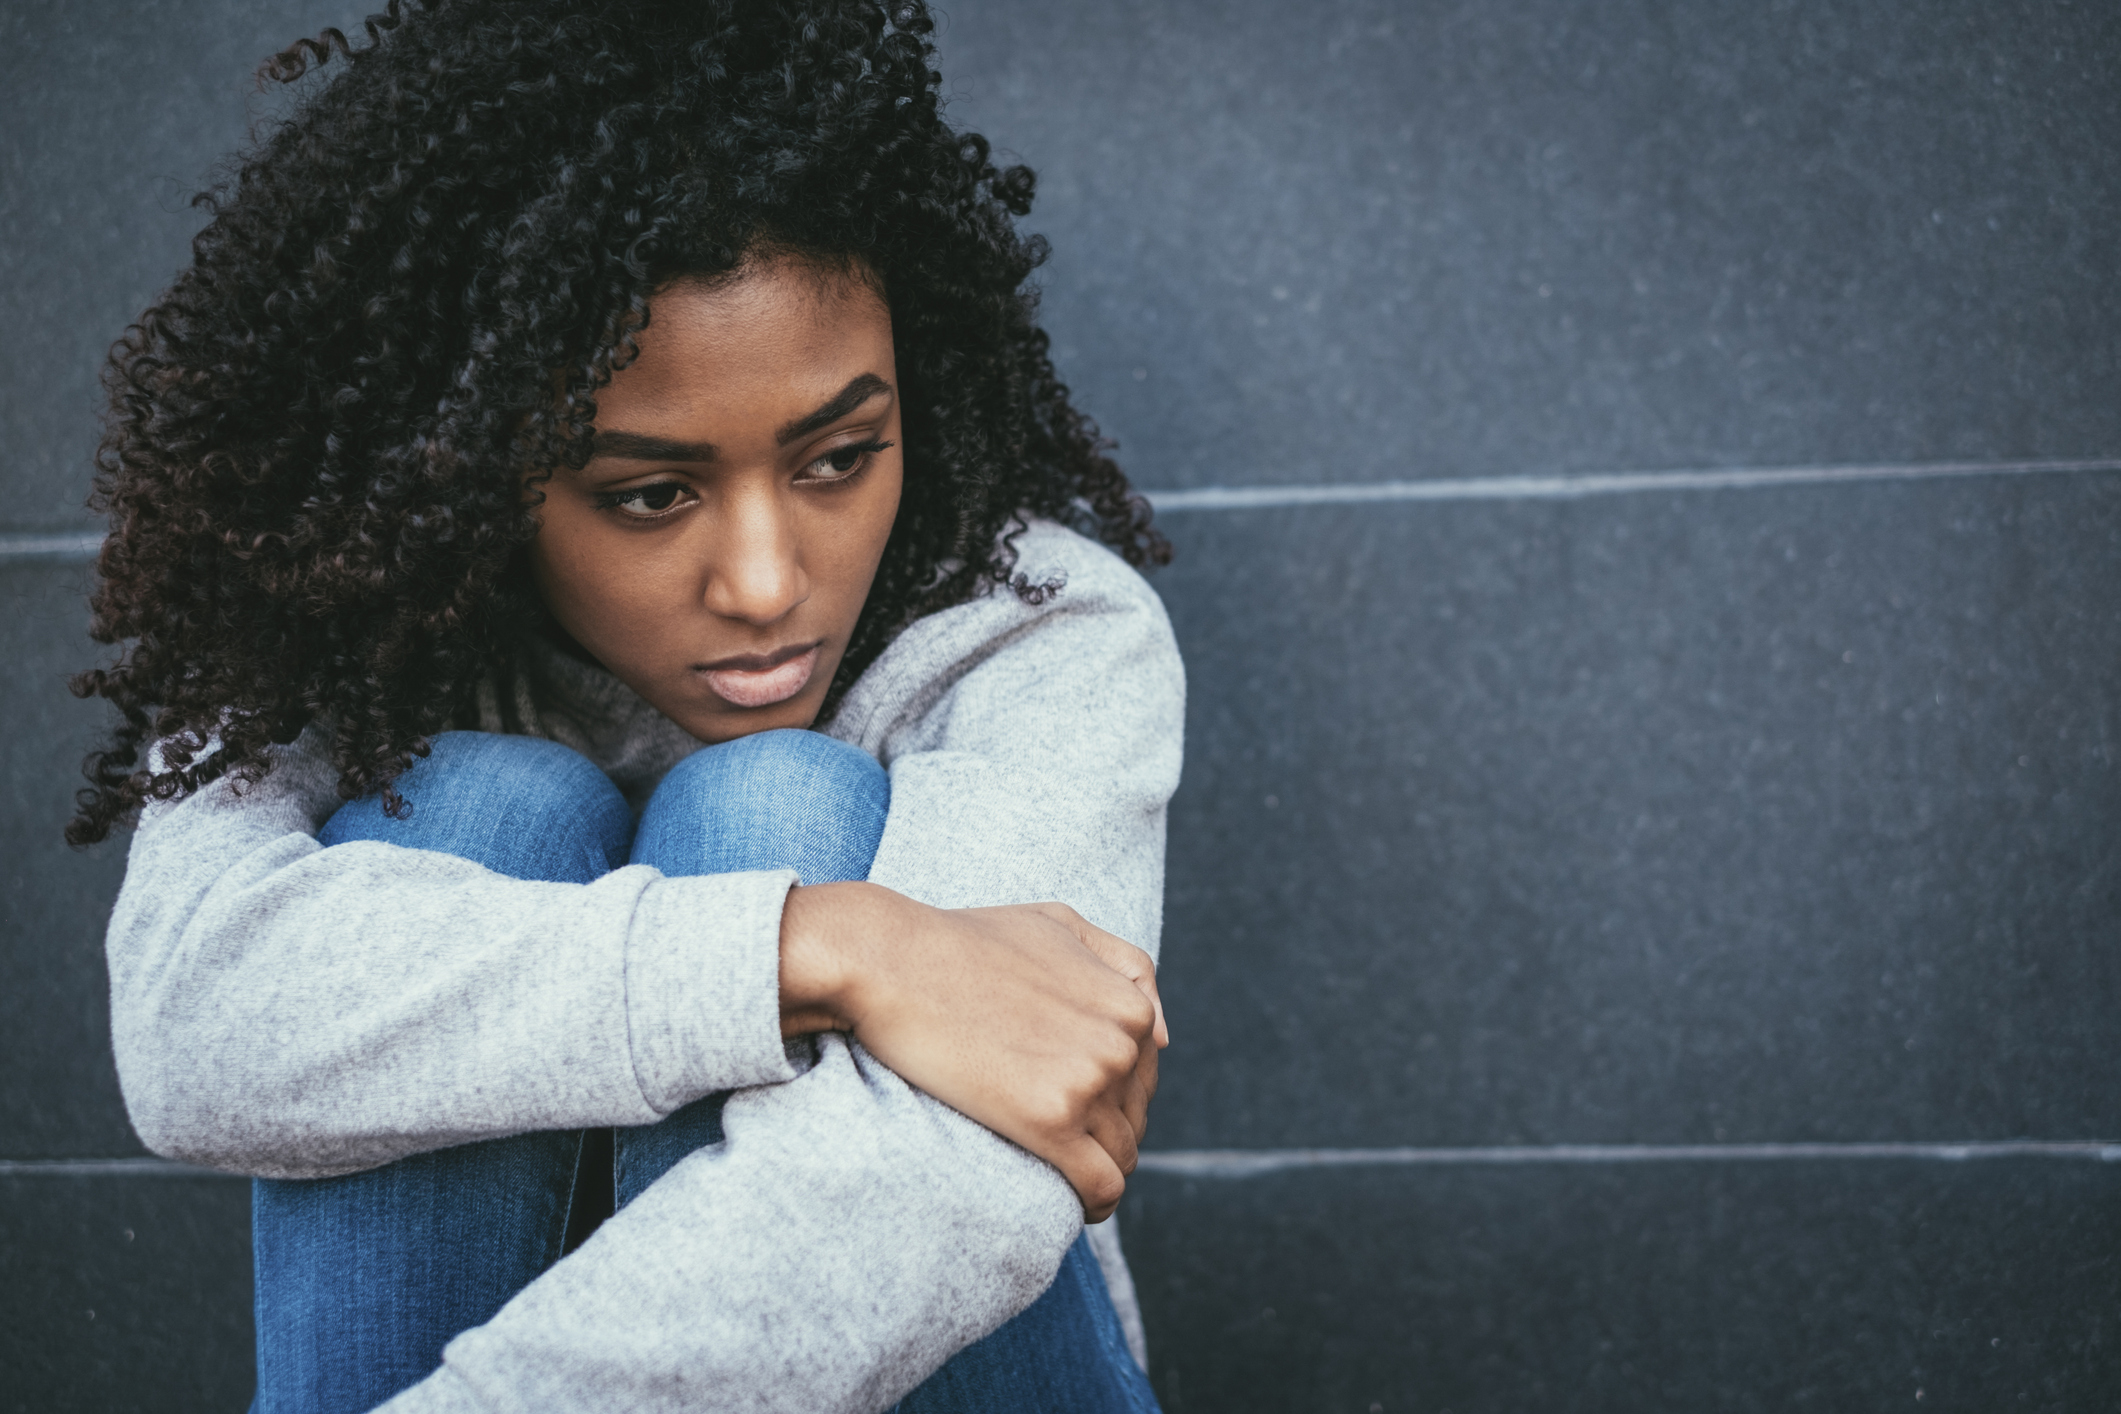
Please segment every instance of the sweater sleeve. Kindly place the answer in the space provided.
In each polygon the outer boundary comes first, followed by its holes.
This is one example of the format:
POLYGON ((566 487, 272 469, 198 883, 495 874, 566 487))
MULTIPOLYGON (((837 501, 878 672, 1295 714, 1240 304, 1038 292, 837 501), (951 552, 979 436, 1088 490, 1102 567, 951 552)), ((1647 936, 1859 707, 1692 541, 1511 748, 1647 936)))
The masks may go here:
POLYGON ((108 934, 114 1049, 129 1114, 148 1147, 171 1158, 267 1177, 318 1177, 366 1168, 421 1151, 530 1130, 645 1124, 713 1090, 784 1080, 793 1075, 779 1034, 779 912, 793 876, 784 872, 667 879, 645 867, 624 867, 590 886, 514 881, 452 856, 363 841, 323 849, 315 833, 339 802, 330 766, 305 736, 256 784, 240 787, 226 778, 178 804, 153 809, 136 834, 108 934))
MULTIPOLYGON (((909 1086, 843 1037, 816 1039, 814 1064, 796 1081, 738 1093, 722 1114, 726 1143, 692 1154, 484 1325, 453 1340, 438 1372, 385 1407, 394 1414, 520 1410, 728 1410, 871 1414, 897 1401, 956 1353, 1037 1299, 1082 1227, 1079 1201, 1055 1169, 909 1086)), ((1177 782, 1184 685, 1167 620, 1144 582, 1103 551, 1070 537, 1049 548, 1067 560, 1068 589, 1042 607, 1000 593, 916 623, 852 691, 832 729, 888 761, 894 795, 872 879, 944 907, 1058 899, 1153 952, 1157 943, 1165 803, 1177 782)))
MULTIPOLYGON (((892 807, 870 878, 935 906, 953 908, 1056 900, 1074 907, 1090 921, 1156 955, 1160 944, 1166 805, 1178 782, 1183 734, 1184 678, 1163 606, 1146 584, 1114 556, 1051 527, 1022 547, 1029 574, 1066 583, 1048 604, 1032 607, 1003 592, 967 608, 989 619, 976 651, 956 653, 950 641, 915 641, 892 671, 945 686, 931 705, 904 714, 843 712, 834 729, 870 750, 890 768, 892 807), (1040 554, 1059 554, 1059 564, 1042 564, 1040 554)), ((850 710, 869 705, 850 696, 850 710)))

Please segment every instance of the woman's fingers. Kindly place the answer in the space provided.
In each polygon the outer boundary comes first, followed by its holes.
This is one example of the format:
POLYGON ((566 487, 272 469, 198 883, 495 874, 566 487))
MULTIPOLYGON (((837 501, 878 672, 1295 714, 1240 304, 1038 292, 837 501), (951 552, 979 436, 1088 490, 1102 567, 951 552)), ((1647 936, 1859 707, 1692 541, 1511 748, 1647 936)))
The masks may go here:
POLYGON ((1131 1175, 1138 1163, 1138 1134, 1130 1119, 1118 1105, 1106 1105, 1092 1112, 1087 1128, 1089 1134, 1108 1155, 1123 1176, 1131 1175))
POLYGON ((1169 1044, 1169 1037, 1156 981, 1154 962, 1146 952, 1091 924, 1066 904, 1048 902, 1031 906, 1066 926, 1084 946, 1109 967, 1134 983, 1150 1001, 1154 1009, 1154 1035, 1159 1048, 1169 1044))
POLYGON ((1082 1132, 1056 1156, 1048 1156, 1077 1193, 1087 1223, 1102 1222, 1115 1210, 1125 1190, 1125 1176, 1107 1150, 1091 1135, 1082 1132))
POLYGON ((1148 1109, 1156 1088, 1158 1050, 1153 1044, 1141 1047, 1141 1063, 1122 1083, 1120 1089, 1120 1109, 1138 1142, 1145 1135, 1148 1109))

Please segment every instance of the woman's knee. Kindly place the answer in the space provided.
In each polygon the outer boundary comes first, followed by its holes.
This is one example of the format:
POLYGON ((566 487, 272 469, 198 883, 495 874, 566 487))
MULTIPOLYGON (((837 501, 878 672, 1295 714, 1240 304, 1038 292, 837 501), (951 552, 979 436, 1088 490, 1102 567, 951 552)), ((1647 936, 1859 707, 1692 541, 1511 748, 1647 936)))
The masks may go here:
POLYGON ((369 1410, 433 1371, 454 1335, 484 1322, 561 1256, 582 1136, 579 1132, 538 1132, 421 1154, 354 1175, 316 1180, 257 1180, 253 1186, 253 1252, 257 1312, 258 1414, 288 1410, 369 1410))
POLYGON ((889 775, 865 751, 816 732, 785 729, 751 735, 698 751, 674 768, 660 785, 641 822, 632 857, 671 874, 701 874, 772 868, 793 868, 808 884, 865 878, 881 837, 889 802, 889 775))
POLYGON ((388 817, 376 795, 343 806, 319 834, 324 844, 374 840, 458 855, 515 878, 585 883, 624 863, 632 829, 632 815, 619 791, 598 768, 574 750, 545 739, 473 732, 447 732, 434 737, 429 754, 398 779, 396 787, 409 808, 400 818, 388 817))

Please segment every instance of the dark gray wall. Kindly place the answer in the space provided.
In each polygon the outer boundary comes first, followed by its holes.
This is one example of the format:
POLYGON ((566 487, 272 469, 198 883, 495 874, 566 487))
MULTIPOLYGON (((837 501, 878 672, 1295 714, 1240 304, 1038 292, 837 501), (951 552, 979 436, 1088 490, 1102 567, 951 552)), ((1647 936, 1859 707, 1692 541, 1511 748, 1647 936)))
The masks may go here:
MULTIPOLYGON (((1165 983, 1178 1044, 1125 1210, 1168 1410, 2101 1409, 2121 1401, 2121 1165, 2069 1152, 1939 1158, 1933 1144, 2121 1140, 2121 248, 2121 18, 2076 4, 1404 4, 966 3, 944 31, 953 111, 1040 170, 1048 319, 1065 373, 1152 489, 1474 482, 1435 500, 1166 511, 1182 557, 1161 579, 1192 673, 1187 779, 1173 810, 1165 983), (1492 478, 1826 465, 1900 468, 1894 478, 1498 499, 1492 478), (1246 1176, 1199 1150, 1258 1150, 1282 1167, 1246 1176), (2020 468, 1943 477, 1940 462, 2020 468)), ((92 717, 59 689, 83 658, 81 564, 17 553, 4 558, 6 952, 0 983, 0 1363, 19 1409, 235 1409, 249 1392, 242 1187, 103 1164, 136 1154, 108 1060, 98 936, 123 860, 55 843, 92 717)), ((4 534, 80 530, 100 349, 182 260, 190 192, 243 130, 254 60, 298 30, 352 14, 254 3, 111 0, 0 11, 0 257, 4 534)))

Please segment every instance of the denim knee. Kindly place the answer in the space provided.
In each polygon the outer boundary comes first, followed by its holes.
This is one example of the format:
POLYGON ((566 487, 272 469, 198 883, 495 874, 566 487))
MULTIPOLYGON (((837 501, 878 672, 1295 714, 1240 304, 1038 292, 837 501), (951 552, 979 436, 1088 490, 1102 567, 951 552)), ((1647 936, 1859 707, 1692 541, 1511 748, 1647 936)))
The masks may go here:
POLYGON ((669 876, 780 868, 794 869, 806 884, 866 878, 882 833, 889 802, 889 776, 867 752, 814 731, 780 728, 699 750, 673 769, 657 789, 641 821, 631 858, 653 865, 669 876))
POLYGON ((548 1130, 419 1154, 375 1169, 328 1179, 254 1180, 252 1202, 257 1384, 251 1414, 333 1414, 370 1410, 435 1370, 446 1344, 459 1332, 482 1324, 561 1256, 581 1141, 580 1133, 548 1130))
POLYGON ((556 882, 588 882, 625 863, 633 826, 631 811, 619 791, 595 765, 573 750, 545 739, 474 732, 447 732, 434 737, 430 754, 400 777, 396 786, 411 810, 401 819, 389 818, 375 795, 352 802, 337 811, 319 834, 324 845, 373 840, 456 855, 511 877, 556 882))

